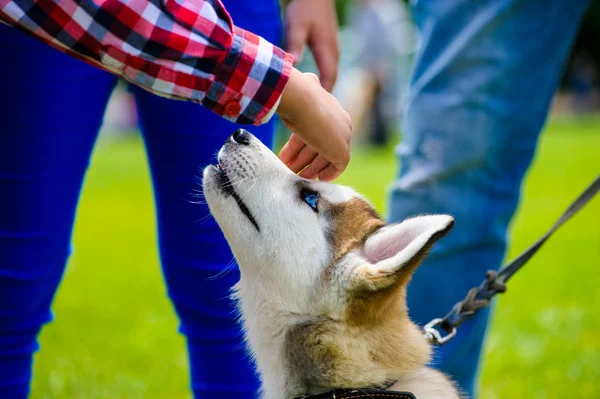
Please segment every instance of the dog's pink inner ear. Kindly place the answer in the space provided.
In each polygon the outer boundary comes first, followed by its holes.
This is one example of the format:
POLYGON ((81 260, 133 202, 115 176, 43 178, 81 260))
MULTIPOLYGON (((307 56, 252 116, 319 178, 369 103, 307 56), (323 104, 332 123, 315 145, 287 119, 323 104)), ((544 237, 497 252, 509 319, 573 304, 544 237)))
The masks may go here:
POLYGON ((416 230, 409 230, 399 235, 397 231, 391 232, 383 232, 369 239, 364 249, 364 255, 369 262, 374 263, 393 257, 407 247, 419 234, 416 230))
POLYGON ((368 261, 359 264, 352 273, 352 280, 356 289, 376 291, 396 283, 404 284, 419 264, 426 252, 434 243, 451 229, 454 223, 453 218, 447 215, 432 215, 428 216, 421 216, 406 220, 399 224, 385 226, 368 238, 360 251, 360 255, 368 261))
MULTIPOLYGON (((406 220, 399 224, 391 225, 387 226, 380 230, 368 239, 363 248, 363 256, 371 263, 376 263, 394 257, 404 250, 414 241, 422 235, 430 236, 446 228, 452 219, 447 216, 424 216, 406 220)), ((427 239, 422 244, 428 244, 427 239)))

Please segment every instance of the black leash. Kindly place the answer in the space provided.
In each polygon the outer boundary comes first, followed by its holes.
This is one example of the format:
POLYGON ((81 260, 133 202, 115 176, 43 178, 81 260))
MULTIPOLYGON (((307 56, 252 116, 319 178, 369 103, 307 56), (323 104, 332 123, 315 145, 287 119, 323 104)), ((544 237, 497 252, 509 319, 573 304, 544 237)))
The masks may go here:
POLYGON ((450 340, 456 335, 457 327, 465 321, 472 317, 480 310, 488 306, 495 295, 506 291, 506 283, 541 247, 553 233, 575 214, 597 194, 600 189, 600 174, 595 180, 576 200, 562 215, 549 231, 515 259, 503 267, 498 272, 491 270, 487 272, 486 279, 481 285, 470 290, 464 300, 458 302, 444 318, 437 318, 428 323, 424 328, 426 338, 432 343, 442 345, 450 340), (446 332, 444 336, 440 330, 446 332))

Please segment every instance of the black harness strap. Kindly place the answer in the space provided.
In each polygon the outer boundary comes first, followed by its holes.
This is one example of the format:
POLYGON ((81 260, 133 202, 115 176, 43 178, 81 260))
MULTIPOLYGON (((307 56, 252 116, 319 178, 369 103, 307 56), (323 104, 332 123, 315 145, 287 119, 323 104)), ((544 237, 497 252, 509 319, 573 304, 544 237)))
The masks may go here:
POLYGON ((440 345, 444 344, 454 337, 458 326, 475 315, 477 311, 488 306, 492 298, 498 293, 506 292, 506 282, 534 255, 553 233, 575 214, 597 194, 600 189, 600 174, 595 180, 575 201, 562 215, 549 231, 515 259, 498 271, 488 271, 485 280, 481 285, 470 290, 464 300, 458 302, 444 318, 434 319, 424 327, 425 335, 431 342, 440 345), (443 336, 439 329, 443 330, 447 334, 443 336))
POLYGON ((411 392, 404 392, 374 389, 340 389, 318 394, 302 396, 293 399, 357 399, 362 398, 399 399, 417 399, 411 392))

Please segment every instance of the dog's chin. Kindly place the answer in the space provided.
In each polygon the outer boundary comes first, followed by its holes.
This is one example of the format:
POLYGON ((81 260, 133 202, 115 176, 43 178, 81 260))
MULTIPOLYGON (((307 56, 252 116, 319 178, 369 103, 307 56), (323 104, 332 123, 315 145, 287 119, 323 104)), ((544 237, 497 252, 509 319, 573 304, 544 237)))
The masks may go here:
POLYGON ((217 198, 223 196, 221 188, 224 183, 221 172, 220 168, 216 165, 210 165, 203 169, 203 174, 202 183, 203 191, 207 199, 209 206, 212 206, 217 198))
POLYGON ((222 214, 228 210, 226 209, 232 206, 233 200, 227 193, 224 188, 227 184, 227 180, 224 178, 222 170, 216 165, 209 165, 203 170, 202 189, 212 215, 219 221, 222 214))

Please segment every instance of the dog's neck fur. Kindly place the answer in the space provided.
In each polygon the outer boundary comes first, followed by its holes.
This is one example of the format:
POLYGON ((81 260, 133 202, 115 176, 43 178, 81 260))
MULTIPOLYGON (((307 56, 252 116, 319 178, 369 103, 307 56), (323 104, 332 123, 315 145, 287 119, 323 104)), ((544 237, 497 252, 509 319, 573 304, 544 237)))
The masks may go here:
POLYGON ((263 382, 261 398, 266 399, 283 399, 308 393, 315 393, 335 388, 355 388, 384 385, 420 371, 429 359, 430 349, 418 328, 408 320, 405 304, 405 291, 403 287, 392 291, 382 293, 379 300, 361 303, 360 297, 348 307, 356 312, 348 312, 344 320, 334 320, 323 317, 312 317, 296 314, 290 309, 286 309, 275 293, 257 288, 260 282, 242 277, 236 288, 237 296, 242 312, 246 335, 263 382))

